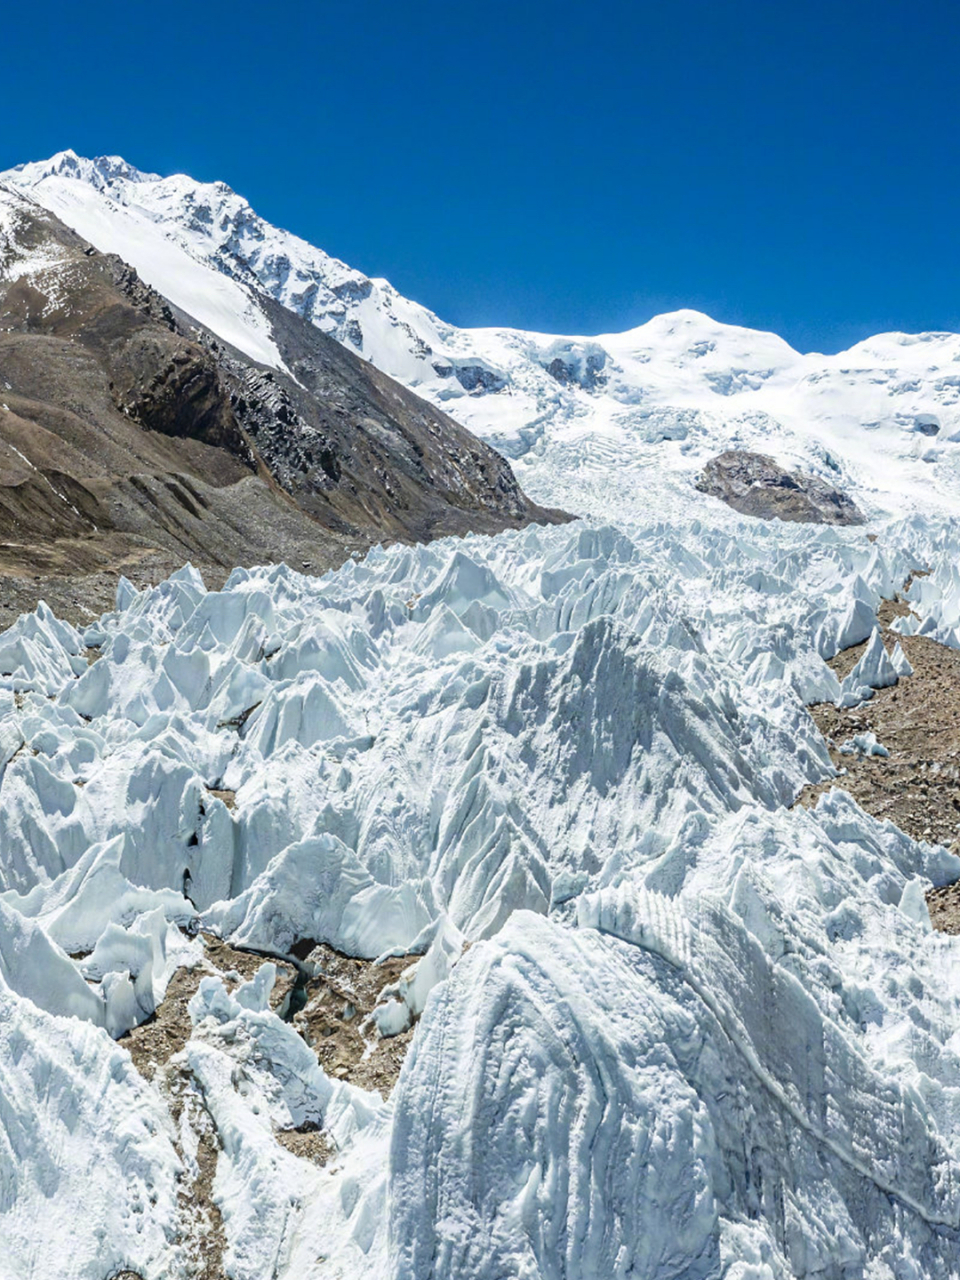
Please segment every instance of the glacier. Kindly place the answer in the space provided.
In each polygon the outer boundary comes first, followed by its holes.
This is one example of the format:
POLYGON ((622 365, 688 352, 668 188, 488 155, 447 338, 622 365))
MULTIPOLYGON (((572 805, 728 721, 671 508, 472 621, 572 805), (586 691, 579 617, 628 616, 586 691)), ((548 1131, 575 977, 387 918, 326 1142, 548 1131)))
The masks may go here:
POLYGON ((121 582, 116 609, 81 633, 40 608, 5 635, 0 663, 0 910, 3 914, 5 1221, 11 1275, 104 1276, 122 1265, 144 1276, 190 1274, 176 1189, 183 1162, 159 1086, 134 1079, 121 1034, 153 1013, 176 966, 198 962, 197 927, 278 957, 306 937, 361 957, 409 953, 410 975, 377 1013, 385 1035, 420 1017, 397 1087, 388 1100, 327 1076, 294 1028, 266 1005, 273 967, 232 993, 212 974, 193 998, 185 1064, 221 1145, 214 1192, 225 1222, 227 1274, 422 1276, 921 1276, 954 1274, 960 1215, 960 977, 955 939, 931 933, 922 889, 960 876, 960 858, 871 819, 837 789, 810 811, 790 807, 800 787, 834 772, 804 704, 840 693, 825 659, 860 629, 859 602, 877 603, 952 531, 915 518, 889 524, 875 544, 859 530, 761 523, 730 513, 714 523, 588 523, 377 549, 318 579, 281 566, 238 571, 215 593, 189 567, 144 592, 121 582), (277 1120, 319 1123, 336 1138, 337 1157, 321 1169, 279 1147, 277 1120), (87 1224, 39 1252, 27 1225, 41 1204, 54 1150, 59 1210, 87 1224), (119 1168, 142 1212, 89 1208, 89 1184, 119 1168), (92 1140, 76 1111, 101 1115, 102 1172, 81 1176, 92 1140), (83 1076, 50 1089, 49 1072, 83 1043, 83 1076))
POLYGON ((807 705, 856 703, 912 673, 902 651, 888 659, 876 631, 878 605, 902 593, 911 609, 893 628, 960 648, 956 462, 956 335, 883 335, 837 357, 801 356, 779 340, 681 312, 620 336, 583 338, 453 329, 394 291, 261 222, 226 186, 144 175, 121 162, 65 156, 3 176, 103 248, 121 251, 166 297, 265 364, 283 362, 257 297, 289 305, 514 453, 517 473, 533 497, 576 511, 576 523, 375 549, 318 578, 282 565, 236 570, 217 592, 190 566, 141 592, 122 580, 113 610, 78 630, 41 605, 0 636, 0 1262, 5 1280, 187 1277, 199 1273, 197 1207, 185 1193, 211 1140, 218 1151, 210 1193, 222 1223, 224 1272, 234 1280, 369 1277, 379 1280, 586 1280, 616 1276, 663 1280, 920 1280, 960 1276, 960 943, 932 930, 923 893, 960 878, 960 856, 868 816, 844 790, 807 705), (387 1097, 329 1073, 271 995, 279 962, 300 962, 301 943, 324 943, 353 958, 410 961, 372 1014, 371 1037, 412 1034, 397 1085, 387 1097), (756 521, 696 492, 692 480, 711 450, 756 446, 849 487, 869 519, 861 529, 756 521), (127 1032, 148 1024, 188 966, 205 972, 184 1013, 189 1032, 172 1060, 179 1093, 135 1069, 127 1032), (216 935, 264 960, 246 982, 208 966, 199 936, 216 935), (334 1152, 323 1166, 290 1152, 276 1136, 294 1126, 328 1135, 334 1152), (864 656, 842 685, 826 660, 866 641, 864 656), (794 804, 804 785, 834 779, 813 810, 794 804))

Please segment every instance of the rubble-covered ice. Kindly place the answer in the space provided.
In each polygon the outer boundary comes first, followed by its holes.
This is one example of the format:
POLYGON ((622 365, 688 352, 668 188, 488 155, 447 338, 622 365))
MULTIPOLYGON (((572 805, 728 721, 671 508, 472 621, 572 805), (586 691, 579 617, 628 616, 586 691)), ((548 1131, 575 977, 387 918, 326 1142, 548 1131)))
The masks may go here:
POLYGON ((223 1217, 228 1275, 442 1277, 896 1277, 960 1275, 960 979, 956 942, 931 932, 921 889, 957 878, 960 859, 871 819, 837 790, 812 813, 790 807, 801 788, 834 772, 805 704, 844 696, 824 658, 873 636, 851 679, 866 692, 908 672, 880 643, 875 610, 925 561, 934 569, 911 588, 912 617, 952 625, 951 529, 913 520, 887 526, 875 544, 862 531, 760 523, 729 514, 713 521, 578 524, 376 550, 317 580, 283 566, 234 572, 221 592, 208 592, 193 569, 141 593, 121 583, 116 608, 81 634, 40 609, 0 638, 0 1144, 0 1219, 9 1275, 101 1278, 124 1266, 148 1278, 178 1274, 179 1153, 160 1086, 139 1080, 118 1036, 153 1013, 176 966, 198 959, 197 926, 269 955, 312 940, 361 958, 412 953, 410 968, 383 995, 372 1019, 384 1036, 418 1023, 397 1089, 388 1102, 326 1075, 303 1039, 268 1006, 272 966, 232 994, 208 977, 189 1007, 195 1026, 181 1060, 221 1146, 212 1193, 223 1217), (302 1126, 331 1133, 338 1155, 321 1169, 278 1144, 276 1131, 302 1126), (51 1195, 79 1218, 61 1242, 29 1230, 51 1195))

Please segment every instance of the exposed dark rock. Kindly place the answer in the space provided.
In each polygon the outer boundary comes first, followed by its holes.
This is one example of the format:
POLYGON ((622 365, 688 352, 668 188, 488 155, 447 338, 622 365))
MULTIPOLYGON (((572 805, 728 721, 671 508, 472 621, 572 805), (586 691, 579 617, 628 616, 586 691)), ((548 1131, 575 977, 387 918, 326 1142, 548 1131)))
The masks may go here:
POLYGON ((361 325, 355 318, 351 318, 347 323, 345 327, 344 334, 345 339, 351 343, 358 351, 362 351, 363 347, 363 334, 361 325))
POLYGON ((590 352, 581 360, 557 356, 544 366, 547 372, 562 385, 578 385, 585 390, 593 390, 607 382, 607 378, 603 371, 606 360, 605 352, 590 352))
POLYGON ((432 368, 442 378, 454 378, 467 392, 494 392, 502 390, 506 385, 504 378, 498 373, 478 365, 464 365, 435 363, 432 368))
POLYGON ((745 451, 729 450, 710 460, 696 481, 696 487, 704 493, 720 498, 739 513, 765 519, 778 518, 785 521, 845 525, 864 524, 864 516, 850 497, 818 477, 788 472, 768 456, 745 451))
POLYGON ((266 302, 280 355, 294 376, 257 365, 172 306, 113 254, 89 253, 90 246, 52 215, 23 199, 11 234, 0 235, 0 612, 8 598, 22 608, 50 593, 69 609, 71 592, 44 591, 45 581, 75 582, 118 572, 134 577, 144 564, 160 575, 190 559, 214 580, 227 567, 285 560, 320 572, 376 542, 405 541, 568 518, 536 507, 523 495, 506 460, 449 418, 277 303, 266 302), (33 272, 17 269, 38 257, 57 266, 33 272))

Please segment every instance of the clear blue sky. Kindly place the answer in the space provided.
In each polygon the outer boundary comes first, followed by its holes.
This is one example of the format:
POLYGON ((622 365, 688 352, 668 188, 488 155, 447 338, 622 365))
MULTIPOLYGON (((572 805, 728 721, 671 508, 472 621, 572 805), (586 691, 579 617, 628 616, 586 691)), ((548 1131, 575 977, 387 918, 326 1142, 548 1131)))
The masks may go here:
POLYGON ((91 5, 53 3, 4 6, 0 169, 71 146, 82 154, 118 153, 143 168, 229 182, 263 214, 461 324, 506 324, 555 332, 600 332, 628 328, 667 308, 694 306, 723 320, 774 329, 802 349, 836 350, 878 329, 960 328, 960 6, 949 0, 757 0, 564 3, 376 0, 99 2, 91 5))

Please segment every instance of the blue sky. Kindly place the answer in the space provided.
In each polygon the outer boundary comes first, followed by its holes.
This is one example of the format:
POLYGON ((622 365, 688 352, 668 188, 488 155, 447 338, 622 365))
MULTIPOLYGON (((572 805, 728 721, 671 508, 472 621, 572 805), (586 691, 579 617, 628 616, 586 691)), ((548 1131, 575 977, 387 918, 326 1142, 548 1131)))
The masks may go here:
POLYGON ((628 328, 665 309, 691 305, 726 321, 774 329, 801 349, 837 350, 879 329, 960 329, 960 74, 960 6, 948 2, 747 0, 568 4, 325 0, 265 3, 166 0, 161 6, 104 0, 95 5, 20 5, 4 10, 0 169, 71 146, 82 154, 118 153, 143 168, 229 182, 263 214, 461 324, 505 324, 551 332, 593 333, 628 328))

